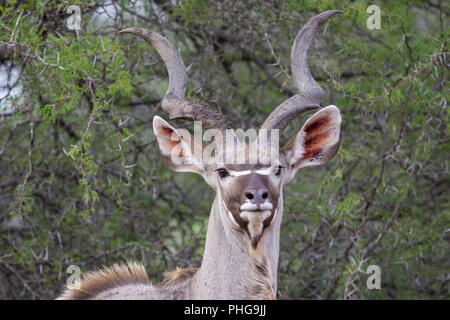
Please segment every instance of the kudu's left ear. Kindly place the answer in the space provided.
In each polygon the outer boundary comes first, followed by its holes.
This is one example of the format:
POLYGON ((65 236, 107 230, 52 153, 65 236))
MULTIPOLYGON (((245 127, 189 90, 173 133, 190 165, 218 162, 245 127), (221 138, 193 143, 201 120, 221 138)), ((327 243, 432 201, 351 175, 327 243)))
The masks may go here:
POLYGON ((341 117, 339 109, 335 105, 330 105, 317 112, 309 118, 295 136, 291 138, 281 151, 285 154, 291 173, 292 178, 298 170, 303 167, 322 164, 327 162, 334 157, 339 148, 341 137, 341 117))
POLYGON ((200 174, 204 174, 204 169, 201 157, 202 151, 195 155, 195 141, 188 131, 184 129, 176 129, 159 116, 155 116, 153 120, 153 128, 158 144, 160 151, 167 166, 173 170, 179 172, 194 172, 200 174))

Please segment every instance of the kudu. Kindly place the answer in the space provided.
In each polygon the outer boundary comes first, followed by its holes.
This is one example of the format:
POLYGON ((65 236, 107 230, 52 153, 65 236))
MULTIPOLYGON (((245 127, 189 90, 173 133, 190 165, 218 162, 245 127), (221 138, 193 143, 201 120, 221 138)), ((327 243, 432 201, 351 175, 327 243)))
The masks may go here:
MULTIPOLYGON (((143 266, 135 263, 119 265, 89 274, 75 287, 67 288, 61 298, 66 299, 275 299, 277 290, 277 270, 279 254, 279 241, 283 207, 283 186, 289 182, 300 168, 325 163, 336 154, 340 144, 341 130, 341 118, 339 109, 332 105, 320 108, 323 91, 310 74, 307 55, 309 47, 320 26, 332 16, 343 11, 333 10, 321 13, 310 20, 299 32, 293 45, 291 56, 292 75, 299 92, 278 106, 267 118, 260 129, 280 130, 286 129, 290 121, 307 110, 320 109, 303 124, 301 128, 277 154, 277 159, 269 164, 251 163, 230 164, 219 161, 207 163, 192 150, 200 146, 193 144, 174 127, 158 116, 153 118, 153 129, 162 155, 167 165, 175 171, 199 173, 217 193, 211 208, 203 259, 199 269, 178 269, 167 274, 163 283, 151 285, 143 266), (181 161, 174 161, 174 152, 181 161)), ((232 127, 221 114, 197 102, 185 100, 186 84, 186 69, 179 53, 165 38, 154 32, 139 28, 129 28, 119 32, 137 35, 153 46, 165 62, 169 76, 169 86, 162 103, 163 110, 173 119, 186 119, 202 122, 203 128, 214 128, 222 132, 232 127)), ((250 143, 235 141, 238 154, 249 152, 250 143)))

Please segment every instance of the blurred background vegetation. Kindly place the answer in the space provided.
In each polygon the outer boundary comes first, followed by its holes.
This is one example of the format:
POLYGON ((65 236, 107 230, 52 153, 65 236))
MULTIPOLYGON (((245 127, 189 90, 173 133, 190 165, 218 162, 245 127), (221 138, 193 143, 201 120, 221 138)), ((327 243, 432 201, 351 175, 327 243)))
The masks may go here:
MULTIPOLYGON (((343 134, 341 150, 328 165, 303 169, 285 190, 285 209, 281 233, 278 299, 449 299, 450 251, 448 96, 448 1, 352 1, 332 0, 306 1, 108 0, 102 1, 0 0, 0 299, 52 299, 57 297, 70 274, 65 273, 69 265, 78 265, 83 272, 132 258, 143 263, 153 281, 160 281, 164 271, 178 267, 198 267, 201 261, 209 212, 214 194, 196 174, 170 172, 163 164, 150 126, 153 115, 163 115, 160 102, 168 84, 166 68, 156 52, 139 38, 116 34, 123 27, 142 26, 163 34, 178 47, 188 69, 188 97, 199 100, 222 112, 238 128, 257 128, 274 107, 296 92, 289 70, 290 48, 298 31, 308 19, 325 10, 342 8, 346 12, 330 20, 322 29, 310 53, 311 72, 326 91, 323 105, 336 104, 343 114, 343 134), (367 266, 374 264, 381 267, 381 290, 367 290, 367 266), (381 29, 369 30, 367 6, 375 4, 381 8, 381 29), (74 13, 67 13, 69 5, 78 5, 81 13, 81 30, 68 29, 74 13)), ((299 129, 308 114, 294 121, 286 131, 283 142, 299 129)), ((191 128, 191 123, 178 121, 177 126, 191 128)))

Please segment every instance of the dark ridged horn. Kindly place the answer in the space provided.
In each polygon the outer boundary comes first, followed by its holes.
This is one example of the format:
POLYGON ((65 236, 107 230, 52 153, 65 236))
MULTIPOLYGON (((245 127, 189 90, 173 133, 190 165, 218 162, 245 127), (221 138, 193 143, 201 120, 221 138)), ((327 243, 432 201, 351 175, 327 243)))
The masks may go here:
POLYGON ((261 127, 264 129, 277 129, 282 130, 287 127, 291 120, 303 112, 314 109, 320 108, 320 103, 323 97, 323 91, 311 75, 308 65, 308 50, 320 26, 330 18, 336 14, 344 12, 341 10, 331 10, 319 14, 314 17, 305 24, 298 34, 294 42, 291 53, 291 66, 293 78, 299 93, 285 101, 274 110, 267 118, 261 127))
POLYGON ((182 59, 178 51, 167 39, 155 32, 141 28, 128 28, 120 31, 119 34, 126 33, 130 33, 138 36, 142 38, 156 50, 163 60, 167 68, 169 76, 169 86, 162 102, 163 111, 167 113, 171 119, 186 119, 194 121, 201 121, 204 128, 215 128, 224 130, 232 127, 230 123, 218 112, 212 110, 207 106, 194 101, 185 100, 186 87, 187 83, 186 69, 182 59))

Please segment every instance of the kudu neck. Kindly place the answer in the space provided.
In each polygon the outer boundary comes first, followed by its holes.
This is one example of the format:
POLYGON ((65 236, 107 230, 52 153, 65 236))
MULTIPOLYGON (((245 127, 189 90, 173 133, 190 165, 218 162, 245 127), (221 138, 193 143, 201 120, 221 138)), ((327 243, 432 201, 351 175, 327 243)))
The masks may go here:
POLYGON ((282 200, 278 208, 278 213, 272 224, 266 228, 255 250, 251 246, 248 234, 244 231, 233 226, 228 219, 221 197, 217 195, 213 203, 210 215, 202 264, 193 279, 190 295, 192 299, 237 299, 270 298, 275 296, 277 283, 277 270, 279 254, 279 233, 282 211, 282 200))

